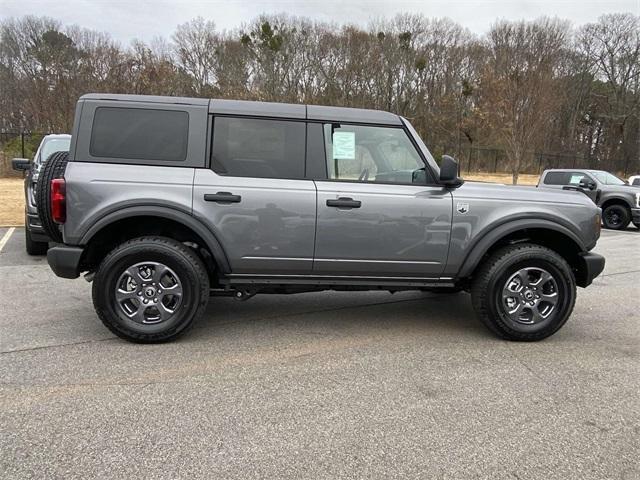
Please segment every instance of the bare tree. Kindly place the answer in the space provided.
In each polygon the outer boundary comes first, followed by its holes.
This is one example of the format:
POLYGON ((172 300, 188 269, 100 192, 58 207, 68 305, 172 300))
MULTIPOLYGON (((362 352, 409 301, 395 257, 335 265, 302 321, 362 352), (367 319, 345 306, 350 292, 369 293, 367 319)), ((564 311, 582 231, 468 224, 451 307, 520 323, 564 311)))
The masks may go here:
POLYGON ((558 94, 555 78, 567 40, 568 24, 555 20, 542 19, 532 22, 501 22, 494 25, 486 38, 489 52, 488 63, 483 72, 481 81, 484 109, 493 127, 502 138, 510 157, 513 184, 517 183, 525 152, 535 147, 542 127, 552 113, 558 94))
POLYGON ((192 77, 194 83, 195 93, 206 96, 212 86, 216 81, 215 73, 216 69, 215 53, 219 43, 219 39, 215 29, 215 24, 211 21, 205 21, 201 16, 191 21, 178 26, 173 36, 178 63, 188 75, 192 77))
POLYGON ((565 21, 542 19, 532 22, 497 22, 485 36, 474 35, 451 20, 406 14, 372 22, 366 29, 351 25, 340 26, 283 15, 262 15, 232 31, 217 31, 213 22, 198 18, 177 27, 170 39, 157 38, 148 44, 137 40, 124 47, 105 34, 73 26, 65 28, 55 20, 39 17, 25 17, 0 21, 0 131, 33 131, 70 130, 77 98, 85 92, 99 91, 284 101, 384 109, 407 116, 437 154, 454 152, 469 169, 510 168, 515 183, 521 171, 534 172, 545 165, 594 166, 623 172, 640 171, 640 17, 629 14, 606 15, 574 32, 565 21), (503 150, 507 152, 508 165, 498 164, 503 150))

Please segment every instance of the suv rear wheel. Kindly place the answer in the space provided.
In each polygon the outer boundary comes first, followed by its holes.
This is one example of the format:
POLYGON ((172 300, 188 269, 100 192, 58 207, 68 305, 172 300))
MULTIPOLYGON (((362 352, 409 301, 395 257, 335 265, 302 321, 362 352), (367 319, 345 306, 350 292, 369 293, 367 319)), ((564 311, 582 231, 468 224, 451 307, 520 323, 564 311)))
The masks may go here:
POLYGON ((94 278, 92 292, 95 309, 105 326, 118 336, 130 341, 142 343, 155 343, 171 340, 186 331, 203 312, 207 304, 209 296, 209 280, 205 265, 190 248, 175 240, 163 237, 142 237, 125 242, 107 255, 100 265, 94 278))
POLYGON ((518 244, 502 248, 489 257, 479 268, 473 282, 471 292, 474 309, 482 322, 491 330, 502 338, 519 341, 534 341, 543 339, 553 334, 565 324, 573 309, 576 297, 575 279, 570 267, 562 257, 548 248, 532 244, 518 244))

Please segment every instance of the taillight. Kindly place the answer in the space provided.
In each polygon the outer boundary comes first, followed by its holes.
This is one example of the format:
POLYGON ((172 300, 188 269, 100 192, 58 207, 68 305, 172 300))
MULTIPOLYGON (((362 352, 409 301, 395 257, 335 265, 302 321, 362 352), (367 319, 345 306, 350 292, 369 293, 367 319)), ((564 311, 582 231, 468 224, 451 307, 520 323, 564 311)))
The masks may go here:
POLYGON ((56 223, 61 224, 66 221, 66 184, 64 179, 60 178, 51 180, 51 196, 50 200, 51 206, 51 214, 52 220, 56 223))

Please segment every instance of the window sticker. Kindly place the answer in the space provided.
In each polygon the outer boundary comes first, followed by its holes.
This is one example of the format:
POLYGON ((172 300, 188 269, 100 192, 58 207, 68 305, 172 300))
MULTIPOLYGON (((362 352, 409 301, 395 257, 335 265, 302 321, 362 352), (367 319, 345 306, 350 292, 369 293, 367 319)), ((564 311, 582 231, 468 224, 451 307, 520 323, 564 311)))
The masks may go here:
POLYGON ((339 132, 337 131, 333 133, 333 155, 334 159, 347 159, 351 160, 355 159, 355 132, 339 132))
POLYGON ((574 185, 578 185, 584 176, 583 174, 572 174, 570 180, 569 184, 574 185))

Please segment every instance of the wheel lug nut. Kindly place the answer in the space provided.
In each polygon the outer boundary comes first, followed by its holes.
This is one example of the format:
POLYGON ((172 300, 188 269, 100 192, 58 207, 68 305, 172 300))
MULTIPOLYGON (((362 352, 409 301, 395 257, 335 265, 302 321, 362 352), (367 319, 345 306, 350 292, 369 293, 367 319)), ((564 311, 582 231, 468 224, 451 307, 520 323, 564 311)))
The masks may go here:
POLYGON ((143 295, 141 294, 143 293, 139 291, 137 294, 139 296, 143 295))

